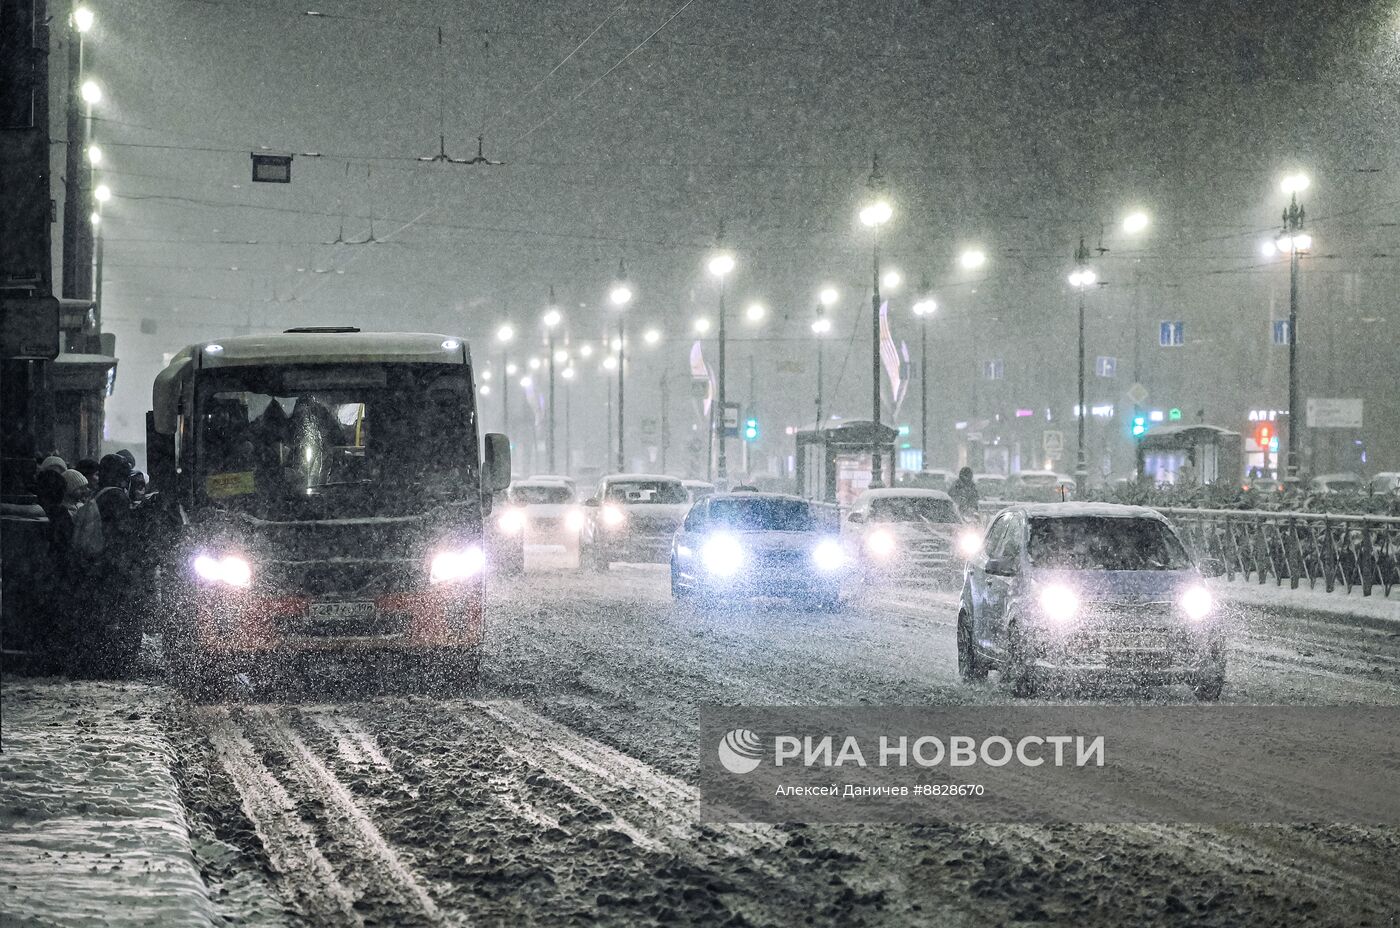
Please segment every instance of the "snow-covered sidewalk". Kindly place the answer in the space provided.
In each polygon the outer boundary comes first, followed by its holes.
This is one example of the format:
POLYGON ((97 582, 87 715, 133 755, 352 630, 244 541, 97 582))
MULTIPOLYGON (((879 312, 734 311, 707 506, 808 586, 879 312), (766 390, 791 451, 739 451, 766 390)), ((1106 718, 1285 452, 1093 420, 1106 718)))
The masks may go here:
POLYGON ((1393 590, 1388 598, 1381 587, 1375 586, 1371 596, 1363 596, 1359 587, 1355 587, 1349 595, 1342 586, 1329 593, 1320 584, 1313 590, 1302 584, 1295 590, 1290 588, 1286 581, 1281 587, 1271 578, 1264 584, 1239 578, 1231 582, 1223 577, 1210 582, 1213 589, 1221 598, 1237 605, 1259 607, 1281 611, 1303 611, 1320 614, 1328 614, 1365 622, 1384 621, 1400 623, 1400 590, 1393 590))
POLYGON ((137 684, 22 679, 5 681, 0 696, 3 707, 3 751, 0 755, 0 923, 7 925, 199 926, 213 924, 211 903, 195 864, 186 820, 172 771, 173 752, 156 719, 162 697, 159 689, 137 684))

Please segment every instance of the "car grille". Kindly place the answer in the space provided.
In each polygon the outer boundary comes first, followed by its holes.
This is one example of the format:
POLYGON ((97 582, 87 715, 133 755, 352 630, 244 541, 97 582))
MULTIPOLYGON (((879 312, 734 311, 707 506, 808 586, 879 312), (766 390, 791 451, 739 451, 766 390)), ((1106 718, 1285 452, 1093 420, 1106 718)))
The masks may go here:
POLYGON ((408 631, 409 614, 397 612, 376 612, 364 618, 350 619, 320 618, 309 616, 288 617, 279 620, 279 630, 286 635, 309 637, 373 637, 377 638, 400 637, 408 631))
POLYGON ((348 561, 344 562, 309 561, 305 562, 273 562, 259 565, 258 583, 275 595, 302 596, 311 598, 366 599, 420 588, 425 580, 423 567, 418 561, 348 561))
POLYGON ((546 531, 550 531, 558 529, 562 523, 562 519, 558 517, 535 517, 530 520, 530 526, 533 530, 546 531))

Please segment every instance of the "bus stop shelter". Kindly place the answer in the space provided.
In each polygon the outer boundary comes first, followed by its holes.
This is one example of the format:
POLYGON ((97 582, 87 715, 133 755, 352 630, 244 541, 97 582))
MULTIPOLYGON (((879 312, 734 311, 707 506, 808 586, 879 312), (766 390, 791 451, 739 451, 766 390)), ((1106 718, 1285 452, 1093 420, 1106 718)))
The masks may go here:
POLYGON ((1170 425, 1155 427, 1139 440, 1137 452, 1139 474, 1150 475, 1155 484, 1199 483, 1207 484, 1238 481, 1243 473, 1243 440, 1240 434, 1215 426, 1201 425, 1170 425))
POLYGON ((877 449, 881 456, 880 485, 887 487, 894 486, 898 430, 869 421, 852 421, 836 427, 796 432, 796 481, 799 494, 809 499, 847 506, 872 483, 872 456, 877 449))

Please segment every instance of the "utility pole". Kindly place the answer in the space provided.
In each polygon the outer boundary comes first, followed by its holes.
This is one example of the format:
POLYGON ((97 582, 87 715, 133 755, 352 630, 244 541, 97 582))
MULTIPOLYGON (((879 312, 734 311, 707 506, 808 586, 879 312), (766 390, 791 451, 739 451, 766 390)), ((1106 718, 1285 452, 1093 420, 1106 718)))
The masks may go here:
POLYGON ((892 208, 884 197, 884 180, 878 165, 878 154, 872 158, 872 170, 868 184, 873 199, 859 211, 861 223, 872 229, 872 345, 871 356, 872 422, 874 426, 871 453, 872 466, 870 488, 883 487, 883 468, 880 442, 878 436, 881 418, 880 293, 880 265, 879 230, 892 216, 892 208))
POLYGON ((562 316, 556 307, 554 291, 552 285, 549 289, 549 306, 543 318, 547 333, 548 367, 548 415, 547 454, 549 473, 556 473, 556 360, 555 356, 556 346, 556 328, 562 320, 562 316))
POLYGON ((661 407, 660 422, 661 433, 660 438, 660 463, 662 473, 666 473, 667 469, 669 442, 669 378, 664 371, 660 380, 661 407))
POLYGON ((1087 453, 1085 433, 1088 411, 1086 407, 1085 390, 1086 333, 1085 328, 1085 290, 1096 282, 1096 275, 1088 266, 1089 252, 1081 235, 1075 254, 1076 270, 1070 274, 1070 282, 1078 291, 1078 310, 1077 433, 1076 468, 1074 474, 1077 499, 1084 499, 1087 482, 1087 453))
POLYGON ((617 358, 618 388, 617 411, 617 466, 618 472, 626 471, 624 440, 624 400, 625 366, 626 362, 625 353, 625 336, 623 315, 619 314, 617 332, 618 343, 617 358))
POLYGON ((62 293, 65 298, 88 299, 92 298, 91 277, 91 251, 84 246, 91 243, 91 209, 89 185, 86 181, 88 174, 84 167, 88 122, 84 120, 84 106, 90 122, 90 107, 81 100, 81 88, 84 63, 84 45, 83 34, 74 17, 70 15, 67 28, 68 51, 66 90, 65 190, 62 243, 62 293))
POLYGON ((727 459, 727 344, 726 277, 734 269, 735 260, 723 247, 724 228, 721 222, 716 240, 717 250, 708 263, 708 271, 719 280, 718 319, 718 415, 716 419, 718 434, 715 438, 717 445, 716 479, 721 488, 726 488, 728 482, 727 459))

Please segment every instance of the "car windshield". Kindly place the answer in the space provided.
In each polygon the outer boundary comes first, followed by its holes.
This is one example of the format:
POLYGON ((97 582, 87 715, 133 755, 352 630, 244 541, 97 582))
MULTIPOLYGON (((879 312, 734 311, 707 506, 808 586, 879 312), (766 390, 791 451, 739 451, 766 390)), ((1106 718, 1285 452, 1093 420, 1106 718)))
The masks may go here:
POLYGON ((886 497, 873 500, 870 505, 870 520, 878 522, 917 522, 941 524, 955 523, 959 521, 956 507, 952 501, 933 497, 886 497))
POLYGON ((631 505, 642 504, 684 504, 691 501, 683 485, 677 481, 644 480, 620 481, 608 484, 604 497, 609 501, 631 505))
POLYGON ((1189 568, 1192 564, 1179 540, 1167 525, 1154 518, 1083 517, 1031 518, 1028 557, 1034 566, 1061 569, 1131 571, 1177 570, 1189 568))
POLYGON ((766 498, 759 497, 750 499, 731 498, 713 500, 710 505, 709 516, 711 523, 738 531, 771 531, 804 532, 812 531, 815 525, 810 506, 802 500, 766 498))
POLYGON ((553 486, 530 485, 513 487, 510 491, 510 500, 517 505, 547 505, 568 504, 572 499, 572 494, 568 487, 563 485, 553 486))
POLYGON ((203 375, 197 389, 195 469, 197 493, 203 502, 265 518, 282 519, 412 514, 440 502, 476 497, 476 429, 469 377, 463 367, 434 364, 357 364, 252 366, 219 370, 203 375))

